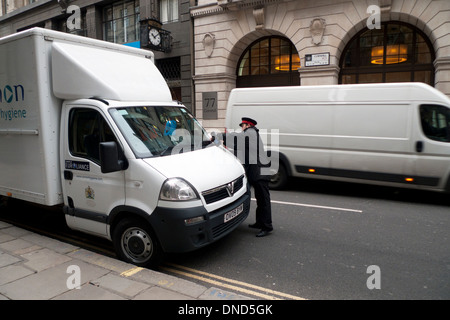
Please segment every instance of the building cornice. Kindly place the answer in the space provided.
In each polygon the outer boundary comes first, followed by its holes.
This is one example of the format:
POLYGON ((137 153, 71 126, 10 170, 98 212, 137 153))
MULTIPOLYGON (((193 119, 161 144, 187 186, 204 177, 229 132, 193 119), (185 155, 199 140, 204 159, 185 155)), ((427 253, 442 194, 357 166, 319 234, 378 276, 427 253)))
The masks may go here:
POLYGON ((192 79, 197 82, 218 83, 223 83, 223 81, 228 81, 235 82, 236 80, 236 75, 229 74, 223 73, 217 73, 213 74, 198 74, 193 76, 192 79))
POLYGON ((201 6, 193 7, 190 8, 190 13, 191 17, 195 18, 198 17, 212 15, 221 13, 227 10, 221 7, 216 4, 211 4, 209 5, 205 5, 201 6))
POLYGON ((190 13, 193 18, 211 15, 224 13, 225 12, 242 10, 242 9, 263 7, 268 4, 280 2, 284 2, 287 0, 217 0, 216 2, 212 2, 208 4, 192 7, 190 9, 190 13))
POLYGON ((44 5, 51 4, 56 1, 52 0, 40 0, 38 1, 37 1, 17 9, 13 11, 0 16, 0 23, 1 23, 9 19, 28 12, 33 10, 39 7, 44 5))
POLYGON ((450 70, 450 56, 443 56, 445 57, 440 57, 435 60, 433 64, 434 64, 435 69, 440 71, 445 70, 450 70))

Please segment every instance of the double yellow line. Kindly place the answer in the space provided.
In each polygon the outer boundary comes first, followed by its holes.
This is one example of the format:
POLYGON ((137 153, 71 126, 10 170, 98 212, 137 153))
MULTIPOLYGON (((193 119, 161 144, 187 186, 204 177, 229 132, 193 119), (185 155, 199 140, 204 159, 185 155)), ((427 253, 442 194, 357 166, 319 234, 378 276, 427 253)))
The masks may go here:
POLYGON ((240 292, 248 295, 257 297, 268 300, 282 300, 286 299, 297 300, 306 300, 300 297, 269 289, 254 285, 248 283, 227 278, 202 271, 179 265, 171 263, 166 264, 171 267, 161 266, 160 268, 172 273, 204 282, 234 291, 240 292))

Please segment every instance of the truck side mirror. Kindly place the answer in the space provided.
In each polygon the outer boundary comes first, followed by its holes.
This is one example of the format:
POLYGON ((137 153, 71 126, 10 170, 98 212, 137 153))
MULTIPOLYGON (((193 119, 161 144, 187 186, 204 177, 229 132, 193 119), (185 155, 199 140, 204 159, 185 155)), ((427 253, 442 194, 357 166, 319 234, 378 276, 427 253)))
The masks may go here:
POLYGON ((104 173, 116 172, 117 171, 124 170, 128 167, 128 163, 126 159, 121 159, 119 156, 119 152, 116 141, 111 141, 109 142, 100 142, 100 160, 101 172, 104 173))

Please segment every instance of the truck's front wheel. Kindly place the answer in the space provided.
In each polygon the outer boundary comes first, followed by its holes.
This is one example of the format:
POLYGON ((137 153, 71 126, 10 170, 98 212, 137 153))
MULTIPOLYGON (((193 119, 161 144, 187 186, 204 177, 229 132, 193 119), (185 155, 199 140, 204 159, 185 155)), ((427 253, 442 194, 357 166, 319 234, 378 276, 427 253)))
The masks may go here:
POLYGON ((161 250, 157 240, 149 226, 144 222, 137 219, 132 219, 126 218, 118 223, 113 233, 113 241, 116 253, 120 259, 142 267, 155 267, 159 264, 161 256, 161 250))

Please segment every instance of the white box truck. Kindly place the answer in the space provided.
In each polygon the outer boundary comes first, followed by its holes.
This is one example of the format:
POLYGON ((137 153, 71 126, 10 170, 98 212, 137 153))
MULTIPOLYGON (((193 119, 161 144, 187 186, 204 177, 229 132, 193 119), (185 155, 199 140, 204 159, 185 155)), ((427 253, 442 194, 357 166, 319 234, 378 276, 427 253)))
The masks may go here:
POLYGON ((393 83, 389 84, 370 84, 290 87, 252 88, 233 89, 230 95, 227 108, 226 125, 228 130, 236 129, 243 115, 257 120, 261 135, 268 134, 277 134, 279 145, 271 151, 279 153, 279 170, 272 175, 271 187, 282 188, 290 176, 324 179, 443 191, 450 191, 450 99, 445 95, 431 86, 421 83, 393 83))
POLYGON ((230 152, 212 142, 209 135, 185 107, 173 101, 167 84, 153 63, 153 52, 39 28, 35 28, 0 39, 0 196, 20 199, 48 206, 62 205, 68 227, 112 240, 119 257, 136 265, 147 266, 158 262, 162 252, 185 252, 202 247, 221 238, 236 228, 248 215, 250 199, 243 167, 230 152))

